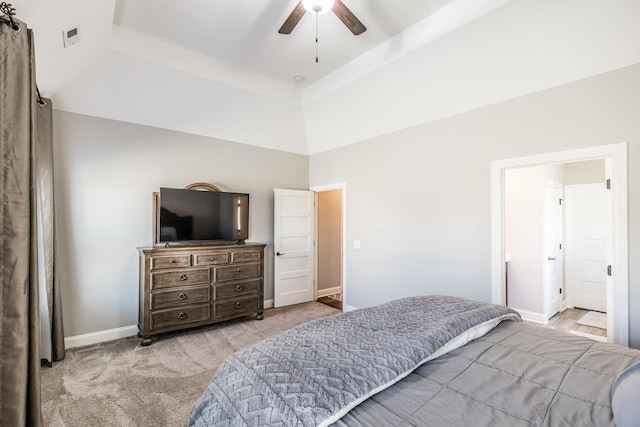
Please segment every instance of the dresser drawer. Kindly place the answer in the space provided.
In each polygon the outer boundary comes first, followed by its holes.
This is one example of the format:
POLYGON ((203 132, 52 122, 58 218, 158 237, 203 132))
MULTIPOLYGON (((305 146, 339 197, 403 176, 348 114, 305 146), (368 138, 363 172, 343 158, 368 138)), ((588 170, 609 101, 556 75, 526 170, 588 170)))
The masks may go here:
POLYGON ((150 309, 157 309, 197 303, 206 303, 210 302, 210 291, 211 287, 208 285, 200 285, 202 286, 182 287, 175 289, 165 290, 152 292, 150 296, 150 309))
POLYGON ((224 317, 233 315, 237 313, 261 309, 261 305, 259 299, 259 295, 250 295, 226 300, 218 302, 214 302, 214 317, 224 317))
POLYGON ((156 311, 150 313, 150 329, 154 330, 186 324, 207 321, 211 319, 211 312, 209 303, 204 305, 200 305, 174 309, 156 311))
POLYGON ((198 269, 187 269, 176 271, 150 272, 150 289, 158 289, 170 287, 195 285, 202 284, 206 284, 210 283, 211 270, 208 268, 202 268, 198 269))
POLYGON ((243 295, 260 292, 260 279, 250 281, 219 284, 214 285, 214 290, 215 300, 216 300, 243 295))
POLYGON ((182 254, 180 255, 170 255, 156 256, 154 255, 150 256, 151 270, 161 269, 172 268, 190 267, 190 254, 182 254))
POLYGON ((252 278, 260 276, 260 264, 256 263, 251 264, 247 264, 227 266, 220 266, 214 267, 214 282, 252 278))
POLYGON ((260 261, 261 255, 261 251, 251 250, 231 250, 231 263, 255 262, 260 261))
POLYGON ((198 253, 194 254, 194 266, 207 266, 221 264, 228 264, 229 260, 229 253, 225 251, 224 252, 210 253, 198 253))

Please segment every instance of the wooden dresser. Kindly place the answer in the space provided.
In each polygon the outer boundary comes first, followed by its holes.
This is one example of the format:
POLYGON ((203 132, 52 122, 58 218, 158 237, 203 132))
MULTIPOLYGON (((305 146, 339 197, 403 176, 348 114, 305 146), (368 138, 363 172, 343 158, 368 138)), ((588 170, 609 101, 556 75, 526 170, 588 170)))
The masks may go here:
POLYGON ((138 327, 142 345, 152 344, 152 336, 160 333, 211 324, 255 313, 258 320, 262 320, 264 295, 264 249, 266 245, 261 243, 248 243, 240 245, 235 243, 229 244, 222 244, 203 246, 195 246, 140 248, 139 318, 138 327))

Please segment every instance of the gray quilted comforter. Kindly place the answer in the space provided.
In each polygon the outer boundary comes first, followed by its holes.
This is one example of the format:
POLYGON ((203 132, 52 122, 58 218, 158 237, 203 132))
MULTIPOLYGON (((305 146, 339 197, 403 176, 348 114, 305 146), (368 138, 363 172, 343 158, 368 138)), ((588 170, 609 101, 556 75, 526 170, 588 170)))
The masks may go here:
POLYGON ((422 364, 459 347, 487 333, 503 320, 521 320, 517 313, 505 307, 446 296, 425 296, 401 299, 375 307, 353 311, 306 323, 257 343, 229 357, 218 369, 205 393, 191 410, 189 426, 234 426, 238 425, 259 426, 322 426, 334 422, 360 403, 405 377, 422 364))
MULTIPOLYGON (((336 422, 332 427, 386 427, 390 426, 451 427, 614 427, 614 414, 611 397, 613 381, 626 369, 640 361, 640 351, 522 322, 503 322, 485 335, 436 359, 423 364, 402 380, 368 399, 336 422)), ((628 414, 622 414, 623 418, 629 419, 628 414)), ((639 418, 635 425, 640 426, 639 418)))

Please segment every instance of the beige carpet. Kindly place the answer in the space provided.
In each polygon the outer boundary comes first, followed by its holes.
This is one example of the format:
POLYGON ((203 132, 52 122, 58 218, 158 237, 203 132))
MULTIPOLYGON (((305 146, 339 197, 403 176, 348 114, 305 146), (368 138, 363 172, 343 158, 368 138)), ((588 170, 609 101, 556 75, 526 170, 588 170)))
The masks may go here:
POLYGON ((160 336, 156 338, 151 346, 141 348, 139 338, 133 337, 86 347, 67 350, 65 360, 54 364, 52 368, 42 367, 42 402, 45 425, 53 427, 98 426, 136 427, 149 426, 186 426, 191 407, 205 390, 215 370, 224 359, 234 352, 276 333, 307 321, 339 313, 336 309, 322 303, 312 302, 283 308, 266 310, 263 321, 257 321, 248 317, 205 328, 160 336))

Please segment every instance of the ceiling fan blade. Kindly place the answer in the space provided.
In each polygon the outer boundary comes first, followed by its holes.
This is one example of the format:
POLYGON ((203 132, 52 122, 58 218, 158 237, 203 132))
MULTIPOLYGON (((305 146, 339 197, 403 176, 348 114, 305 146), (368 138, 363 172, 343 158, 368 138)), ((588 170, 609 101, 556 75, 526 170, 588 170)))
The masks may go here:
POLYGON ((278 33, 283 34, 290 34, 298 23, 302 17, 305 13, 305 9, 301 1, 300 1, 285 21, 281 27, 278 31, 278 33))
POLYGON ((336 0, 332 10, 335 14, 347 27, 354 35, 358 35, 366 31, 366 28, 347 7, 341 0, 336 0))

